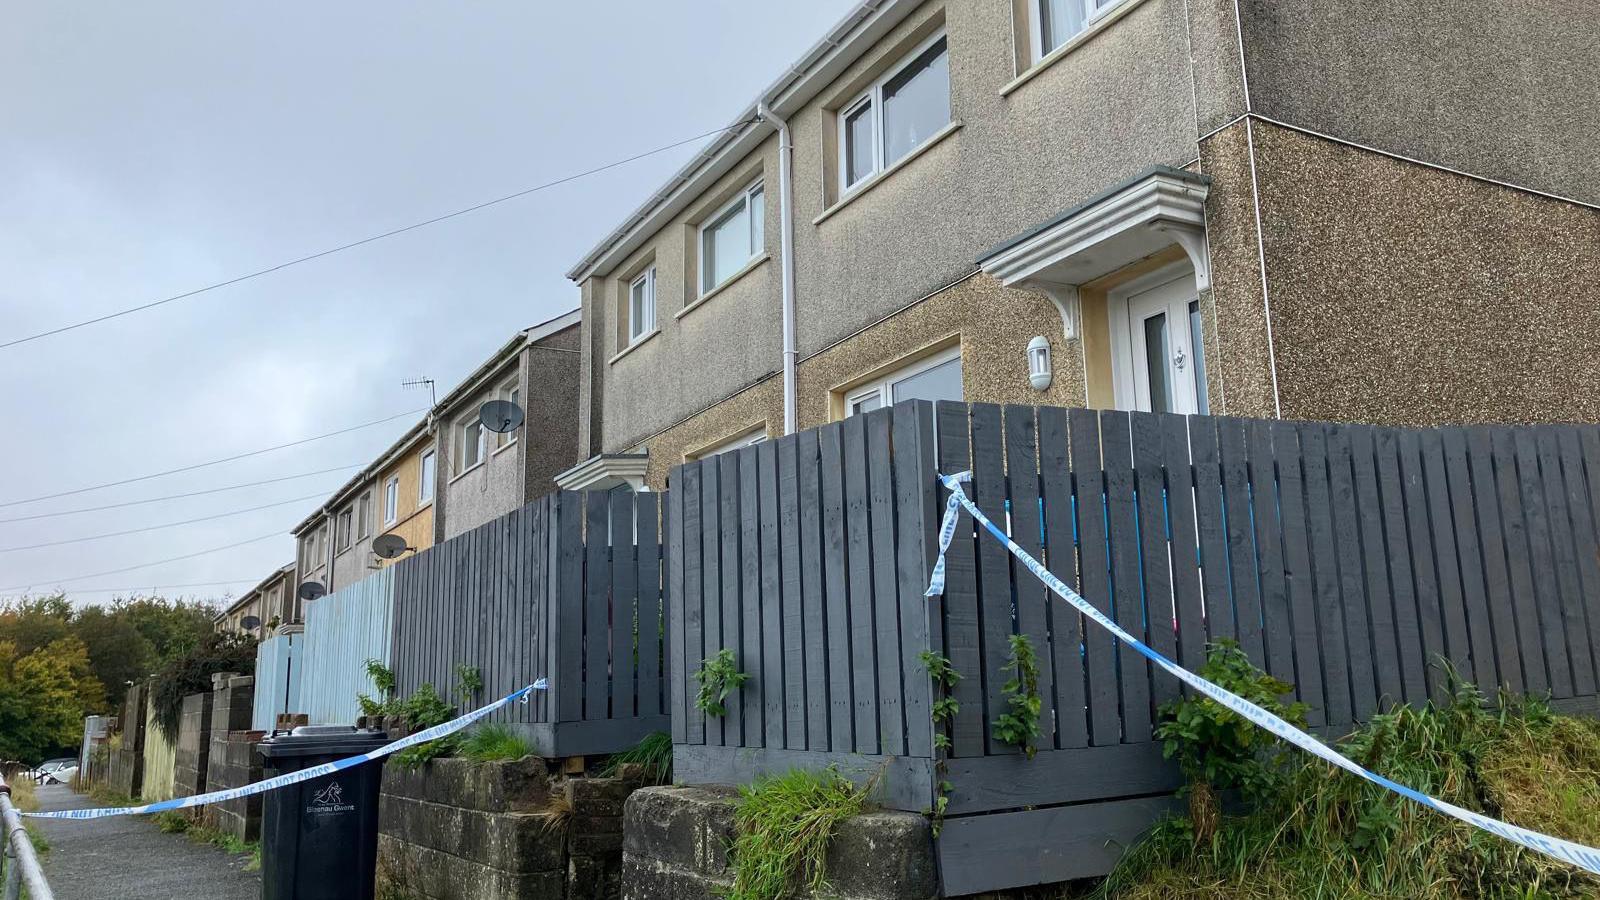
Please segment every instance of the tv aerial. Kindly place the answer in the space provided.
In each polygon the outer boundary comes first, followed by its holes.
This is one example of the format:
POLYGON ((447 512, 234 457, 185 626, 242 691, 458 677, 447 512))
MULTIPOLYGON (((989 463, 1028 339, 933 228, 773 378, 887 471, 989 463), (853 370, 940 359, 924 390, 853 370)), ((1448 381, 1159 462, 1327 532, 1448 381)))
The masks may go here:
POLYGON ((326 595, 327 591, 324 585, 319 582, 313 581, 308 581, 301 584, 297 591, 297 595, 301 600, 308 601, 312 601, 320 598, 326 595))
POLYGON ((262 622, 258 616, 250 615, 243 618, 240 623, 242 628, 246 631, 253 631, 261 626, 262 622))
POLYGON ((372 550, 379 557, 385 559, 393 559, 397 558, 407 551, 414 550, 403 537, 396 534, 384 534, 375 538, 372 543, 372 550))
POLYGON ((520 427, 525 422, 525 414, 521 407, 508 400, 496 399, 485 402, 480 408, 480 419, 486 429, 498 433, 508 433, 520 427))

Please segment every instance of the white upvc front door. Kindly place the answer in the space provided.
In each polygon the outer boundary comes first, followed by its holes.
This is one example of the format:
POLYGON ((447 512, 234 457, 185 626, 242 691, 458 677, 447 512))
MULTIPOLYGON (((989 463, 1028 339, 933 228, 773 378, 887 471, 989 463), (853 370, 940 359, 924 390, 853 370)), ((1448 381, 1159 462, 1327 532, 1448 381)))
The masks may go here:
POLYGON ((1186 274, 1127 294, 1112 305, 1115 321, 1114 350, 1117 368, 1118 406, 1136 410, 1185 414, 1208 413, 1204 366, 1204 339, 1197 292, 1192 275, 1186 274))

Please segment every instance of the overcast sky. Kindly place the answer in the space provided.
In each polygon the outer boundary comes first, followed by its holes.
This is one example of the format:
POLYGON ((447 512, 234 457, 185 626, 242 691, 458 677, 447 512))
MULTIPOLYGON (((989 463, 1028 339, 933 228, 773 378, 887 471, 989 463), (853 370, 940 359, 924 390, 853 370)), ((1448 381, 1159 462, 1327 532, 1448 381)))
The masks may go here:
MULTIPOLYGON (((724 125, 854 4, 849 0, 772 3, 706 0, 623 0, 606 4, 342 2, 338 3, 0 2, 0 342, 193 289, 649 150, 724 125)), ((415 421, 412 415, 336 438, 192 472, 32 503, 14 502, 247 452, 426 407, 426 395, 402 390, 401 381, 426 374, 447 390, 520 328, 576 307, 579 294, 563 273, 697 150, 697 144, 447 222, 108 323, 1 350, 0 527, 0 597, 63 588, 78 602, 102 602, 125 590, 229 580, 230 585, 162 590, 168 595, 236 596, 294 555, 288 529, 415 421), (69 516, 15 519, 348 466, 352 469, 240 490, 69 516), (286 502, 282 505, 202 523, 39 549, 13 549, 286 502), (266 535, 246 546, 114 575, 81 578, 266 535)))

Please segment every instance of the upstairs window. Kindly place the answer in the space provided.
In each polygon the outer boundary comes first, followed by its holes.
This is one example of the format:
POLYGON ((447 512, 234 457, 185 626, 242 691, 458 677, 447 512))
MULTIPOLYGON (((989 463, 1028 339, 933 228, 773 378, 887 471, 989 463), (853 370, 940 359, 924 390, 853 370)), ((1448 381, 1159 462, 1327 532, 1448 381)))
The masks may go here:
POLYGON ((758 181, 742 191, 731 201, 707 219, 700 232, 701 293, 708 293, 736 274, 761 252, 764 246, 764 196, 762 183, 758 181))
POLYGON ((1119 5, 1125 0, 1033 0, 1035 47, 1035 58, 1040 59, 1087 29, 1106 12, 1119 5))
MULTIPOLYGON (((520 407, 521 401, 520 388, 515 380, 503 384, 499 392, 499 399, 507 400, 520 407)), ((516 431, 495 433, 495 444, 497 448, 502 448, 516 441, 516 431)))
POLYGON ((419 491, 418 496, 419 504, 431 501, 434 495, 434 485, 436 474, 436 452, 430 449, 421 456, 419 468, 419 491))
POLYGON ((338 515, 337 524, 337 548, 341 553, 350 546, 352 538, 352 512, 351 508, 347 508, 338 515))
POLYGON ((486 455, 487 432, 478 416, 474 414, 468 418, 462 420, 458 427, 459 438, 458 453, 459 464, 457 474, 463 473, 483 461, 486 455))
POLYGON ((848 392, 845 398, 845 412, 847 416, 868 412, 908 400, 941 400, 960 401, 964 399, 960 347, 955 347, 931 357, 910 364, 848 392))
POLYGON ((655 330, 655 268, 651 266, 639 275, 630 285, 628 316, 628 335, 630 344, 655 330))
POLYGON ((940 34, 913 52, 906 61, 894 68, 842 111, 839 117, 842 188, 846 191, 903 158, 950 122, 948 56, 945 36, 940 34))
POLYGON ((384 494, 384 517, 385 525, 390 526, 396 523, 398 516, 399 480, 396 476, 389 478, 385 485, 384 494))
POLYGON ((356 535, 358 539, 363 539, 369 536, 371 532, 371 493, 364 493, 358 498, 356 512, 356 535))

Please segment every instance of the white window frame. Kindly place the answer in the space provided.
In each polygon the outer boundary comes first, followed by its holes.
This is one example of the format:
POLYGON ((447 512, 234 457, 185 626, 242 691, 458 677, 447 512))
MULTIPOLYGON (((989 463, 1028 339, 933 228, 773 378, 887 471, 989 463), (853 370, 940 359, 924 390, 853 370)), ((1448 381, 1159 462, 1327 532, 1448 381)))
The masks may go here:
POLYGON ((892 387, 909 378, 961 357, 961 348, 958 344, 906 365, 844 392, 844 415, 848 417, 856 414, 855 407, 857 402, 875 394, 880 395, 881 409, 892 405, 892 387))
POLYGON ((335 524, 335 533, 336 549, 339 554, 347 551, 353 542, 354 523, 354 508, 352 504, 337 514, 335 524))
POLYGON ((356 500, 356 536, 358 540, 367 538, 371 533, 372 519, 371 511, 372 499, 372 492, 365 492, 356 500))
POLYGON ((758 177, 747 185, 733 197, 704 218, 696 230, 697 264, 699 287, 698 296, 702 297, 716 290, 730 281, 752 261, 763 254, 765 242, 764 222, 761 223, 761 241, 755 242, 753 230, 757 224, 757 219, 753 215, 749 216, 747 227, 751 232, 751 252, 744 262, 727 278, 713 284, 707 282, 711 274, 706 267, 705 248, 708 229, 717 224, 740 203, 744 203, 748 215, 751 196, 759 191, 763 196, 763 220, 765 211, 764 178, 758 177))
POLYGON ((766 442, 769 438, 764 424, 763 424, 695 454, 693 459, 698 460, 705 459, 766 442))
POLYGON ((653 332, 656 327, 656 268, 652 264, 630 282, 627 294, 627 308, 629 345, 636 343, 653 332), (634 320, 633 311, 634 290, 642 285, 644 289, 644 301, 648 314, 642 317, 647 321, 639 322, 634 320))
POLYGON ((1043 33, 1044 19, 1042 12, 1043 6, 1049 0, 1029 0, 1031 49, 1033 62, 1037 63, 1078 36, 1094 28, 1099 21, 1128 0, 1075 0, 1083 5, 1085 13, 1084 25, 1080 30, 1053 47, 1046 48, 1044 44, 1045 38, 1043 33))
POLYGON ((384 511, 386 527, 394 525, 398 520, 399 476, 392 476, 385 482, 384 491, 384 511))
MULTIPOLYGON (((870 182, 900 159, 886 160, 883 126, 883 88, 935 44, 946 39, 946 31, 941 29, 902 57, 896 64, 848 103, 840 107, 837 117, 838 179, 840 197, 846 196, 870 182), (850 147, 848 142, 847 123, 850 117, 864 105, 870 103, 873 109, 869 114, 872 126, 873 150, 872 154, 873 168, 852 184, 848 182, 849 172, 848 164, 850 147)), ((915 147, 905 155, 916 152, 915 147)), ((948 41, 945 50, 948 59, 948 41)))
MULTIPOLYGON (((497 398, 521 405, 521 395, 520 384, 518 378, 514 378, 501 385, 497 392, 497 398)), ((493 452, 497 453, 515 444, 517 440, 519 429, 508 432, 485 432, 494 434, 494 445, 493 452)))
POLYGON ((434 480, 437 476, 437 455, 435 449, 430 449, 419 455, 418 472, 419 477, 418 498, 419 507, 433 501, 435 487, 434 480), (433 462, 434 478, 428 478, 427 465, 430 458, 433 462))
POLYGON ((482 424, 478 413, 474 412, 457 420, 455 445, 457 462, 465 463, 466 457, 466 448, 468 444, 468 436, 476 429, 478 436, 478 456, 471 464, 465 465, 455 474, 457 478, 487 461, 490 449, 487 436, 490 432, 482 424))

